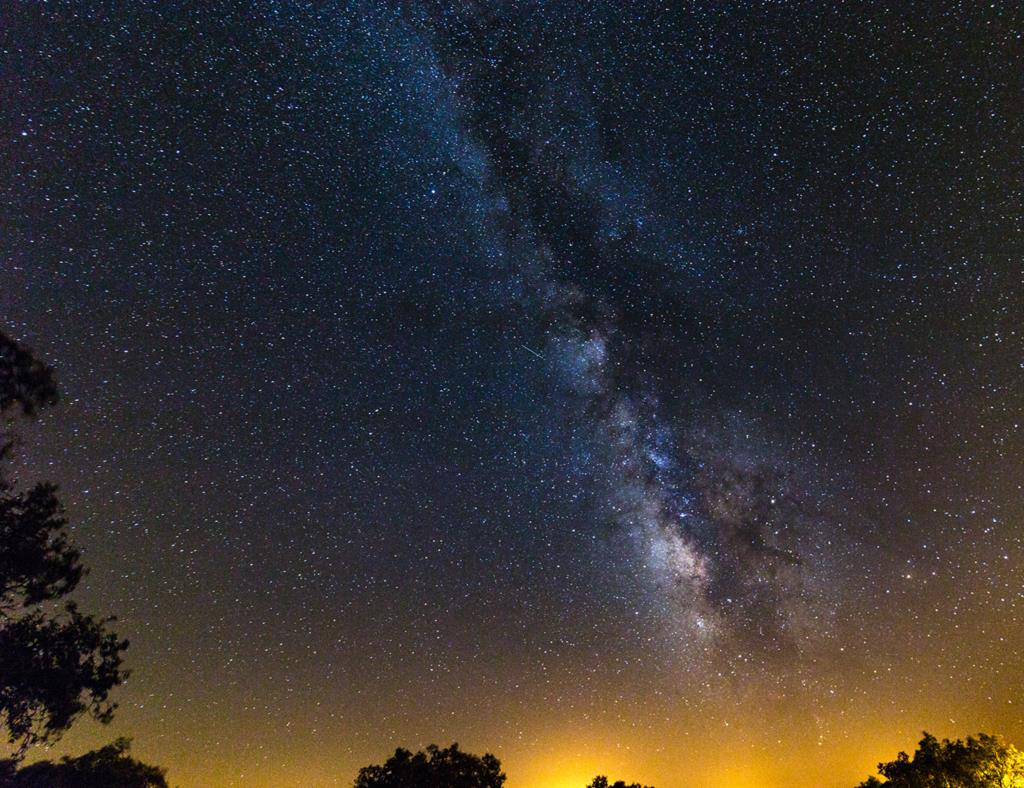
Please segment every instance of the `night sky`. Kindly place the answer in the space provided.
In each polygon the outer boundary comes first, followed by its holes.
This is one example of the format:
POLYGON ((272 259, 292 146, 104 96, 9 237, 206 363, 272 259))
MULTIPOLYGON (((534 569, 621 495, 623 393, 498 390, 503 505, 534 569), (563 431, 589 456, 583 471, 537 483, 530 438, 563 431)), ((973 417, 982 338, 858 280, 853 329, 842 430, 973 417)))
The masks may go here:
POLYGON ((580 788, 598 772, 669 788, 844 788, 921 736, 993 732, 1024 742, 1024 13, 1016 2, 390 2, 12 2, 0 11, 0 326, 57 367, 63 403, 26 432, 20 478, 57 480, 91 572, 79 597, 89 612, 117 615, 133 672, 112 727, 81 722, 55 752, 79 752, 125 733, 182 788, 348 786, 359 767, 431 742, 499 755, 513 788, 580 788))

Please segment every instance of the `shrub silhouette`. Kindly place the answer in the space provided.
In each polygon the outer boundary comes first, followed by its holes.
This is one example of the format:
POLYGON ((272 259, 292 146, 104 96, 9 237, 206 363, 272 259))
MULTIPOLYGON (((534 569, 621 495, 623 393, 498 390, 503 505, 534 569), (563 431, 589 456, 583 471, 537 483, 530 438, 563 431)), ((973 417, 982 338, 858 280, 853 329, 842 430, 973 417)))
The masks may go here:
POLYGON ((459 750, 456 742, 443 750, 434 745, 416 753, 400 748, 382 765, 371 765, 360 770, 355 782, 355 788, 501 788, 506 779, 498 759, 489 753, 481 757, 459 750))
POLYGON ((857 788, 878 788, 883 785, 889 788, 1024 788, 1024 754, 998 737, 985 734, 954 741, 945 739, 940 742, 933 736, 925 732, 912 758, 902 751, 894 761, 879 764, 878 771, 887 781, 870 777, 857 788))
POLYGON ((121 738, 109 745, 74 758, 66 757, 59 762, 46 761, 35 763, 15 771, 13 761, 4 762, 5 772, 0 778, 0 785, 4 788, 169 788, 164 775, 166 770, 145 764, 129 756, 130 740, 121 738))
POLYGON ((599 775, 594 778, 587 788, 653 788, 653 786, 644 786, 638 783, 634 783, 628 784, 620 780, 610 784, 605 776, 599 775))

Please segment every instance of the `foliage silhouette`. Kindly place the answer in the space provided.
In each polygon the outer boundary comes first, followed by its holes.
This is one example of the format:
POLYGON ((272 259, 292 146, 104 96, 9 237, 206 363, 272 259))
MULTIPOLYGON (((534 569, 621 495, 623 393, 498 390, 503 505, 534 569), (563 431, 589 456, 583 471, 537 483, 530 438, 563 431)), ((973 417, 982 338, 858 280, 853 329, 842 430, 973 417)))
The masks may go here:
POLYGON ((940 742, 933 736, 925 732, 912 758, 902 751, 894 761, 879 764, 878 771, 885 779, 884 783, 873 776, 860 784, 857 788, 877 788, 882 785, 891 788, 1024 788, 1024 754, 998 737, 985 734, 954 741, 945 739, 940 742))
POLYGON ((25 416, 32 416, 39 407, 49 406, 56 403, 58 394, 53 370, 35 357, 30 350, 0 331, 0 413, 4 413, 18 405, 25 416))
POLYGON ((456 742, 448 748, 442 750, 434 744, 415 754, 400 747, 382 766, 372 765, 361 769, 354 783, 355 788, 501 788, 506 779, 498 759, 489 753, 481 757, 460 751, 456 742))
POLYGON ((75 758, 65 757, 59 762, 41 761, 15 771, 15 760, 5 761, 0 768, 0 788, 168 788, 165 776, 166 770, 140 762, 129 755, 130 739, 119 738, 111 744, 75 758))
POLYGON ((605 776, 599 775, 594 778, 587 788, 653 788, 653 786, 644 786, 638 783, 634 783, 628 784, 620 780, 610 784, 605 776))
MULTIPOLYGON (((128 644, 107 628, 112 619, 100 619, 81 613, 69 597, 85 573, 79 554, 68 539, 63 511, 54 485, 42 482, 25 491, 18 491, 0 467, 0 722, 7 730, 9 742, 17 748, 15 757, 20 759, 30 745, 58 738, 84 712, 105 723, 110 720, 116 705, 109 701, 109 692, 127 678, 121 656, 128 644)), ((0 461, 8 459, 16 441, 10 429, 14 415, 30 416, 56 402, 57 388, 52 369, 38 361, 29 350, 0 332, 0 414, 5 428, 0 437, 0 461)))

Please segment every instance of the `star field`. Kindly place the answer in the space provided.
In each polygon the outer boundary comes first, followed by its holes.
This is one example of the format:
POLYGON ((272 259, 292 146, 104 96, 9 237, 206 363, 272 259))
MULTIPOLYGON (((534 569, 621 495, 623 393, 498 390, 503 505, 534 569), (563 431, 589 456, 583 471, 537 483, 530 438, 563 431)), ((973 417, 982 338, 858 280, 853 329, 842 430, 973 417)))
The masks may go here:
POLYGON ((1023 43, 1021 10, 1011 3, 349 2, 13 4, 0 11, 2 207, 0 321, 57 369, 63 402, 26 433, 21 476, 57 480, 90 571, 82 605, 118 616, 133 671, 111 728, 80 726, 60 745, 71 752, 129 733, 138 756, 165 765, 181 786, 340 786, 395 747, 451 742, 500 756, 513 787, 568 788, 609 772, 666 788, 850 786, 926 728, 942 737, 989 731, 1023 739, 1024 497, 1023 43))

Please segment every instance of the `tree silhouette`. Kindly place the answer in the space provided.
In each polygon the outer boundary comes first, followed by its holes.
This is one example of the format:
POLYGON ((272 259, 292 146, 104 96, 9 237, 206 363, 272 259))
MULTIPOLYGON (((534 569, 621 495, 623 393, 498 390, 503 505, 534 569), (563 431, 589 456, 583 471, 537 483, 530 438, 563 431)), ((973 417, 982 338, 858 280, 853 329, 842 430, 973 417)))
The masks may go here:
MULTIPOLYGON (((19 759, 30 745, 58 738, 83 712, 108 723, 116 706, 108 700, 110 690, 126 679, 121 656, 128 644, 107 628, 110 621, 83 614, 68 598, 84 575, 79 553, 68 540, 63 512, 54 484, 40 483, 27 490, 18 491, 0 467, 0 722, 6 727, 10 743, 16 746, 19 759)), ((0 416, 5 427, 0 435, 0 462, 9 458, 17 440, 11 428, 15 414, 28 417, 56 402, 57 389, 52 370, 33 356, 32 352, 0 332, 0 416)))
POLYGON ((0 413, 5 413, 15 406, 19 406, 24 415, 32 416, 38 408, 55 404, 57 400, 57 388, 52 369, 36 358, 30 350, 7 336, 0 330, 0 413))
POLYGON ((1024 788, 1024 754, 998 737, 985 734, 954 741, 945 739, 940 742, 933 736, 925 732, 912 758, 902 751, 894 761, 879 764, 878 771, 886 779, 885 783, 872 776, 857 788, 877 788, 884 785, 888 788, 1024 788))
POLYGON ((5 788, 168 788, 165 776, 166 770, 143 763, 129 756, 130 740, 121 737, 111 744, 75 758, 66 757, 56 763, 48 761, 38 762, 16 771, 14 760, 5 762, 0 767, 6 770, 0 774, 0 787, 5 788))
POLYGON ((620 780, 610 784, 606 776, 600 775, 594 778, 587 788, 653 788, 653 786, 644 786, 638 783, 634 783, 628 784, 620 780))
POLYGON ((425 751, 414 753, 400 748, 381 766, 373 765, 362 768, 355 781, 355 788, 501 788, 506 779, 498 759, 489 753, 481 757, 460 751, 456 743, 445 749, 440 749, 435 745, 428 746, 425 751))

